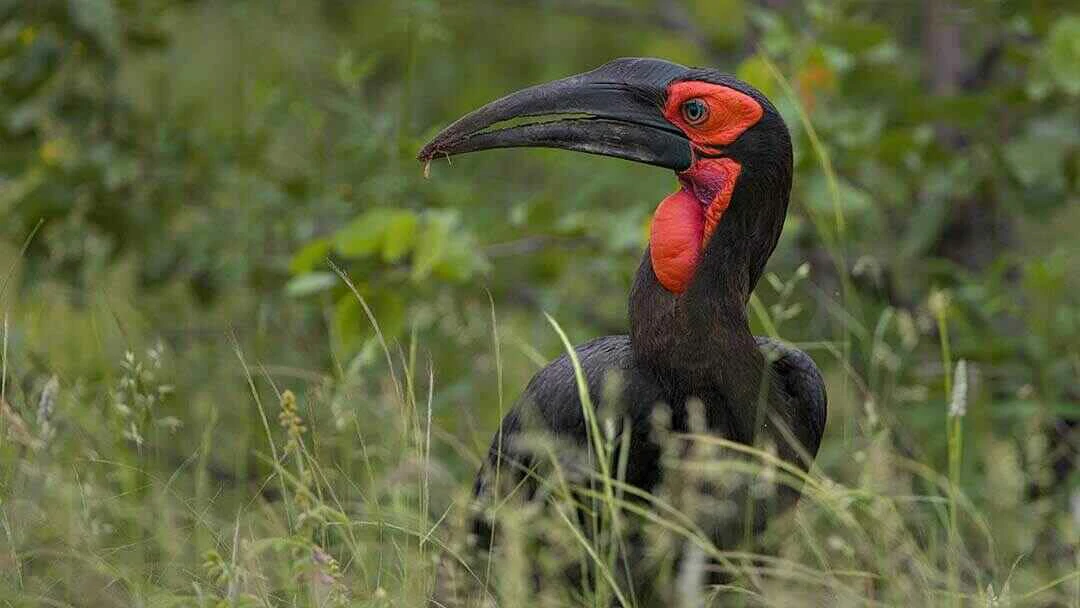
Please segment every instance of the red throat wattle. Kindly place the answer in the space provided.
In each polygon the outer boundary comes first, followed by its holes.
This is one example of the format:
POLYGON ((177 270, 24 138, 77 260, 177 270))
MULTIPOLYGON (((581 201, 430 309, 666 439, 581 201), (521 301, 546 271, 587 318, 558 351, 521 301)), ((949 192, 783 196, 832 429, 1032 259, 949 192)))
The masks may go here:
POLYGON ((730 158, 700 159, 688 170, 678 175, 683 188, 663 199, 655 212, 650 233, 650 252, 653 269, 661 285, 670 292, 681 294, 687 289, 697 267, 701 254, 730 203, 735 184, 742 166, 730 158))

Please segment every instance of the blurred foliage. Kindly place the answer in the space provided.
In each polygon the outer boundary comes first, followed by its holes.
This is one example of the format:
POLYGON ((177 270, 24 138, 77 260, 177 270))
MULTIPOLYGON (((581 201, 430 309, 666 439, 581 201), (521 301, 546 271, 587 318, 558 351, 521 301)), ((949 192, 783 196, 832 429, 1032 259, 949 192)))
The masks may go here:
MULTIPOLYGON (((851 472, 852 436, 891 443, 936 467, 944 463, 946 394, 934 306, 946 309, 953 358, 965 358, 979 371, 971 431, 999 439, 968 443, 963 488, 977 501, 994 499, 994 468, 1004 450, 1050 498, 1022 519, 1031 531, 1016 551, 1057 550, 1042 542, 1076 486, 1075 467, 1053 465, 1076 447, 1031 439, 1080 419, 1080 262, 1076 240, 1080 186, 1080 13, 1066 1, 946 2, 944 34, 934 28, 932 2, 577 1, 549 0, 446 2, 437 0, 343 1, 2 0, 0 12, 0 296, 5 318, 5 400, 28 421, 55 376, 70 438, 49 447, 57 460, 127 454, 147 472, 167 477, 195 457, 194 508, 211 510, 210 479, 237 486, 215 516, 228 523, 252 488, 243 480, 266 478, 265 437, 237 353, 260 380, 255 394, 274 404, 279 383, 309 389, 300 400, 329 405, 322 425, 394 429, 393 413, 374 406, 391 380, 368 314, 376 318, 394 364, 430 366, 437 383, 431 399, 448 476, 467 479, 503 408, 542 363, 561 350, 539 311, 548 311, 577 339, 625 331, 625 301, 655 203, 675 186, 671 175, 620 161, 551 151, 506 151, 420 165, 413 158, 426 139, 462 113, 517 88, 589 69, 617 56, 645 55, 725 69, 756 85, 776 102, 794 134, 797 170, 792 208, 770 269, 783 278, 809 260, 811 275, 796 288, 774 276, 759 287, 756 323, 808 348, 831 381, 832 415, 820 467, 841 477, 851 472), (504 358, 496 362, 492 341, 492 301, 504 358), (867 381, 851 387, 847 372, 867 381)), ((378 479, 392 468, 395 439, 369 436, 378 479)), ((91 467, 111 491, 139 492, 148 480, 91 467)), ((236 579, 227 558, 197 555, 221 582, 236 579)), ((356 446, 336 445, 342 469, 360 478, 356 446)), ((5 505, 19 488, 15 470, 0 474, 5 505)), ((94 529, 117 545, 143 537, 94 529)), ((0 450, 9 463, 23 454, 9 441, 0 450)), ((1022 501, 1000 512, 1019 518, 1022 501)))

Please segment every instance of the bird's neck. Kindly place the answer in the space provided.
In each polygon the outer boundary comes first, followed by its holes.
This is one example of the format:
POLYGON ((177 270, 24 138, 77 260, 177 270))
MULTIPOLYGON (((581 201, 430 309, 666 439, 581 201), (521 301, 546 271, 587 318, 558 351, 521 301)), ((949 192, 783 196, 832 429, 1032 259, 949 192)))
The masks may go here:
MULTIPOLYGON (((705 247, 691 282, 682 294, 674 294, 661 285, 654 270, 649 249, 645 253, 634 281, 629 300, 630 335, 637 364, 652 371, 677 396, 721 395, 727 404, 745 404, 747 411, 738 413, 740 418, 753 418, 750 405, 759 402, 766 363, 750 330, 746 309, 749 296, 779 236, 787 201, 763 201, 753 184, 741 184, 736 190, 731 204, 705 247), (779 209, 779 219, 771 217, 763 208, 779 209)), ((739 434, 741 440, 751 440, 753 431, 748 422, 739 434)))
POLYGON ((725 220, 717 229, 708 249, 699 262, 694 279, 684 293, 675 294, 665 288, 658 279, 648 248, 641 260, 629 298, 630 337, 638 361, 681 384, 697 386, 703 383, 716 384, 711 371, 725 366, 728 361, 752 358, 756 349, 746 313, 751 277, 745 252, 738 249, 731 224, 725 220))

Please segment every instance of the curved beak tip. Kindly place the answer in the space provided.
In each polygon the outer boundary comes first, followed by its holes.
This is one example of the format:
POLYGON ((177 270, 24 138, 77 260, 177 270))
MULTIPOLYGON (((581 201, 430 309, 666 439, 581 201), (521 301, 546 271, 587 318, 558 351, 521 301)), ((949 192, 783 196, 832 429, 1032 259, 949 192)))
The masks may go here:
POLYGON ((439 145, 438 139, 435 139, 425 145, 417 154, 416 159, 421 162, 430 163, 435 158, 440 155, 439 145))

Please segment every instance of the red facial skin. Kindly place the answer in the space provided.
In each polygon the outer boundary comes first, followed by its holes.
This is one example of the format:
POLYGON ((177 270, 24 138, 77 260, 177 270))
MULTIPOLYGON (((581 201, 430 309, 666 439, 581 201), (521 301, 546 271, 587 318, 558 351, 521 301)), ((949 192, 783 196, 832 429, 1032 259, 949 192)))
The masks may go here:
POLYGON ((721 147, 731 143, 761 119, 764 109, 750 96, 721 85, 699 82, 680 82, 670 85, 664 113, 669 121, 684 131, 695 149, 695 159, 690 168, 679 174, 681 189, 663 200, 655 212, 650 234, 650 250, 653 269, 662 287, 679 295, 686 290, 692 279, 702 252, 730 202, 735 185, 741 171, 741 164, 730 158, 701 158, 697 156, 722 154, 721 147), (689 123, 682 114, 683 102, 697 98, 707 105, 708 114, 696 124, 689 123))

